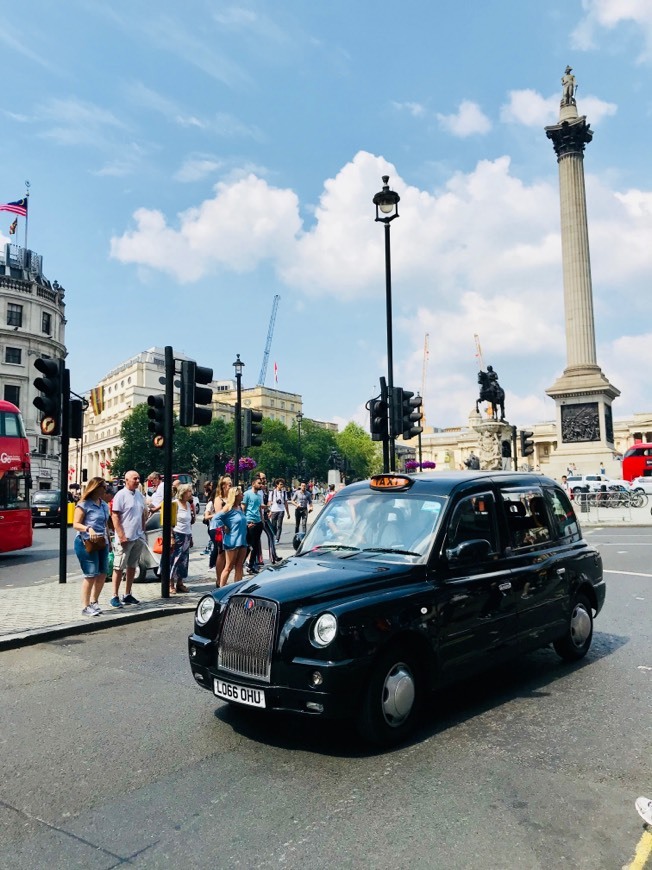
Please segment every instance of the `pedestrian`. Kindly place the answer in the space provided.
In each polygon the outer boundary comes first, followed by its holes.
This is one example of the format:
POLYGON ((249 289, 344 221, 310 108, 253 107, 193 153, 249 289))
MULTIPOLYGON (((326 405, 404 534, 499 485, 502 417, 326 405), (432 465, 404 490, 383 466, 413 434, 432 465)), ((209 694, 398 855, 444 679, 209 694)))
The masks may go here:
POLYGON ((242 500, 242 504, 247 523, 247 545, 249 549, 249 559, 247 573, 257 574, 260 569, 257 564, 258 553, 260 545, 260 541, 263 530, 263 485, 259 477, 253 479, 250 489, 246 491, 242 500))
POLYGON ((299 531, 300 524, 304 535, 307 530, 307 514, 313 510, 311 493, 309 493, 305 482, 302 482, 296 491, 292 503, 295 507, 295 536, 299 531))
POLYGON ((81 588, 82 615, 89 617, 99 616, 102 612, 98 601, 106 579, 108 556, 110 549, 108 525, 110 513, 104 497, 107 485, 101 477, 93 477, 88 483, 74 510, 73 527, 78 533, 74 542, 74 549, 84 575, 81 588))
POLYGON ((645 797, 638 797, 635 804, 637 811, 641 817, 648 826, 652 827, 652 800, 645 797))
POLYGON ((268 503, 270 514, 270 521, 275 537, 276 542, 279 543, 282 532, 284 517, 290 518, 290 514, 287 493, 285 487, 285 482, 283 478, 277 478, 274 487, 269 494, 268 503))
POLYGON ((219 480, 211 499, 207 504, 205 514, 209 520, 209 534, 212 544, 212 549, 209 560, 209 567, 215 569, 216 577, 216 586, 220 585, 221 576, 225 563, 225 553, 223 543, 223 531, 217 528, 217 513, 225 507, 228 494, 232 486, 232 478, 228 475, 224 475, 219 480))
MULTIPOLYGON (((271 524, 270 516, 269 493, 266 476, 265 472, 259 472, 258 475, 262 485, 263 504, 262 508, 263 530, 268 543, 268 554, 270 562, 274 564, 283 560, 277 556, 276 547, 276 539, 275 532, 271 524)), ((263 567, 264 563, 262 549, 262 535, 259 547, 259 551, 257 555, 257 563, 259 567, 263 567)))
POLYGON ((151 494, 148 499, 149 511, 150 516, 157 514, 160 521, 160 514, 162 507, 164 496, 164 483, 159 472, 154 471, 149 474, 147 481, 149 490, 151 490, 151 494))
POLYGON ((235 572, 234 583, 243 579, 244 564, 246 557, 249 536, 247 518, 242 509, 243 497, 242 492, 239 487, 230 486, 224 507, 215 516, 216 528, 222 529, 225 560, 219 585, 224 586, 228 583, 231 572, 235 572))
POLYGON ((125 475, 125 486, 114 496, 111 509, 111 518, 120 547, 120 551, 115 562, 112 578, 113 596, 110 601, 111 607, 120 608, 124 605, 131 605, 140 603, 131 593, 135 572, 146 544, 145 527, 149 512, 144 497, 139 489, 139 474, 131 469, 125 475), (120 600, 119 593, 123 570, 125 574, 125 594, 120 600))
POLYGON ((328 504, 330 500, 334 497, 335 493, 335 484, 329 484, 328 487, 328 491, 325 497, 324 502, 326 504, 328 504))
POLYGON ((174 546, 170 575, 170 594, 189 592, 183 581, 188 577, 189 554, 192 540, 192 524, 196 521, 192 501, 193 493, 191 484, 178 484, 176 502, 177 510, 177 521, 172 531, 174 546))

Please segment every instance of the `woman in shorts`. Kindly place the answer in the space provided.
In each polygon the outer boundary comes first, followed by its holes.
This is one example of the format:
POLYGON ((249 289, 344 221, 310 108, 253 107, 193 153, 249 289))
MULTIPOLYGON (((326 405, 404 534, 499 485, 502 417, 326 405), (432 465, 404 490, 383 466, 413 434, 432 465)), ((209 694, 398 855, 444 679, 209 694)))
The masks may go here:
POLYGON ((220 578, 220 586, 224 586, 228 583, 231 572, 235 572, 235 582, 242 580, 245 560, 247 552, 247 521, 241 506, 243 495, 239 487, 231 486, 223 509, 216 514, 214 520, 216 528, 222 529, 225 560, 225 565, 220 578))
POLYGON ((209 522, 209 536, 213 546, 211 552, 209 560, 209 567, 215 569, 216 575, 216 586, 220 586, 220 579, 225 563, 225 557, 221 529, 218 533, 215 519, 216 513, 224 508, 229 491, 232 485, 232 478, 228 475, 223 475, 219 480, 207 504, 204 516, 209 522))
POLYGON ((94 477, 88 483, 75 508, 73 520, 73 527, 78 533, 74 541, 74 549, 84 575, 81 591, 82 615, 88 617, 98 616, 102 613, 98 601, 106 578, 108 555, 110 551, 109 544, 108 524, 110 516, 109 508, 104 497, 107 486, 103 478, 94 477), (88 553, 85 546, 86 541, 96 542, 104 538, 104 548, 88 553))

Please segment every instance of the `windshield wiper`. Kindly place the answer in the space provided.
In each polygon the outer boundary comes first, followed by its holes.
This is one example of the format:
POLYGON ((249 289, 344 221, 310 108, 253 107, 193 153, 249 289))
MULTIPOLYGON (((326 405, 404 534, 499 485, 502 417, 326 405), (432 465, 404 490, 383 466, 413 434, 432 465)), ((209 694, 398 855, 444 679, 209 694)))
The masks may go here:
POLYGON ((326 544, 317 545, 308 549, 304 553, 303 551, 301 555, 318 550, 341 550, 360 551, 360 548, 342 544, 334 544, 324 543, 326 544))
POLYGON ((403 549, 395 548, 390 548, 374 547, 372 548, 364 548, 362 552, 390 553, 400 554, 403 555, 420 556, 421 554, 416 552, 403 549))

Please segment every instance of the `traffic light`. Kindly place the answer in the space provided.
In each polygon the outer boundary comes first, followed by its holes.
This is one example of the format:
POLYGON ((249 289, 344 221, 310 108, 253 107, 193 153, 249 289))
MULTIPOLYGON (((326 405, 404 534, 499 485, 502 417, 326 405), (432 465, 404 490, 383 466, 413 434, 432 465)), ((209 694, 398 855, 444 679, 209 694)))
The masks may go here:
POLYGON ((78 399, 72 399, 70 402, 70 418, 69 425, 70 429, 69 434, 69 438, 80 440, 83 436, 83 413, 84 409, 82 400, 78 399))
POLYGON ((213 378, 213 370, 206 367, 198 366, 193 360, 182 360, 181 366, 180 408, 179 419, 180 425, 186 427, 195 425, 200 426, 208 425, 212 418, 212 410, 201 406, 210 405, 212 401, 212 389, 200 385, 210 384, 213 378))
POLYGON ((154 447, 163 447, 164 443, 165 421, 165 416, 166 412, 165 405, 165 399, 163 395, 150 395, 147 399, 148 408, 147 414, 150 419, 148 426, 148 430, 154 434, 153 443, 154 447))
POLYGON ((533 435, 532 431, 520 430, 520 449, 522 458, 532 455, 534 452, 534 443, 531 439, 533 435))
POLYGON ((419 434, 423 431, 419 423, 423 416, 421 411, 422 399, 411 391, 398 387, 393 387, 391 414, 392 422, 391 433, 393 438, 397 438, 402 435, 403 439, 409 439, 419 434))
POLYGON ((243 432, 242 447, 244 448, 261 446, 263 441, 262 436, 262 424, 263 416, 262 412, 254 410, 247 409, 243 411, 243 432))
POLYGON ((380 398, 370 399, 368 405, 370 416, 370 430, 372 441, 383 441, 387 440, 389 436, 388 419, 388 405, 387 401, 380 398))
POLYGON ((61 432, 62 395, 63 373, 63 361, 52 359, 38 358, 34 361, 36 369, 43 374, 43 377, 37 377, 33 382, 34 387, 40 391, 41 395, 34 398, 33 403, 43 414, 40 425, 42 433, 49 436, 58 436, 61 432))

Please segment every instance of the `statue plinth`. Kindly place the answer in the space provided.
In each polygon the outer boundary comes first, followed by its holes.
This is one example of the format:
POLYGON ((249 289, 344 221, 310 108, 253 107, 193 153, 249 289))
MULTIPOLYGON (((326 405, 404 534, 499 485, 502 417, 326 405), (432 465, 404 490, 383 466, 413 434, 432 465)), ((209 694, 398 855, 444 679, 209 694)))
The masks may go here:
POLYGON ((502 442, 506 440, 511 444, 512 428, 506 421, 474 419, 471 425, 474 431, 478 434, 480 469, 486 471, 502 470, 503 466, 502 447, 502 442))

